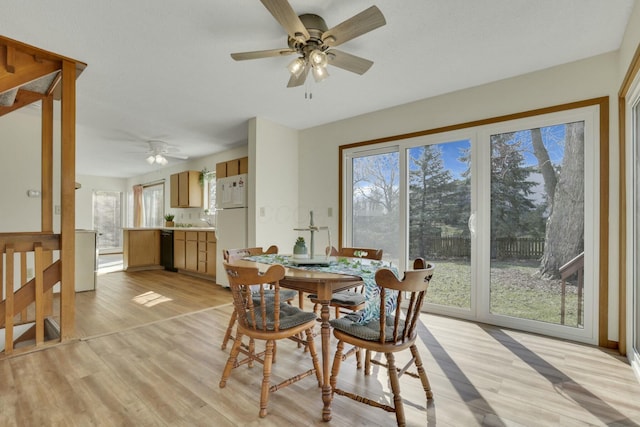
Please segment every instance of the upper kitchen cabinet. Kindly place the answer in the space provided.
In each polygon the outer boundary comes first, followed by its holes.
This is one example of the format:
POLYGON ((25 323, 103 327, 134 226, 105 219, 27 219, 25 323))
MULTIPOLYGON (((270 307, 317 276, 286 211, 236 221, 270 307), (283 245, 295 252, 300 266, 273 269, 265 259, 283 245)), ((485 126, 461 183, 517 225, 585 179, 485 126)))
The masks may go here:
POLYGON ((181 208, 202 207, 202 188, 200 184, 200 171, 183 171, 185 172, 170 175, 170 204, 172 208, 181 208))
POLYGON ((223 178, 248 173, 248 157, 244 157, 216 164, 216 178, 223 178))

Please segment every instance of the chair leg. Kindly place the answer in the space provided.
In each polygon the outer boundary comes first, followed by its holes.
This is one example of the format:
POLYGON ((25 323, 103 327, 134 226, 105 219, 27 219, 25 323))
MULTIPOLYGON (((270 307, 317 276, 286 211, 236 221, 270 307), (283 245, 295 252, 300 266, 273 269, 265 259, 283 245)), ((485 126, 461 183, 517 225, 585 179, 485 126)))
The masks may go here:
POLYGON ((226 382, 230 375, 232 370, 235 366, 242 342, 242 334, 237 334, 236 340, 235 340, 225 366, 222 377, 219 383, 219 387, 223 389, 226 385, 226 382))
MULTIPOLYGON (((255 355, 255 342, 253 338, 250 338, 248 347, 249 353, 251 356, 255 355)), ((253 367, 253 358, 250 358, 248 363, 248 367, 251 368, 253 367)), ((238 338, 235 339, 238 340, 238 338)))
POLYGON ((336 351, 333 362, 330 379, 330 383, 332 391, 332 397, 333 399, 333 394, 337 384, 337 377, 339 372, 342 356, 344 345, 344 341, 338 341, 336 351))
POLYGON ((362 367, 362 350, 361 348, 357 348, 356 351, 356 359, 357 369, 361 369, 362 367))
POLYGON ((404 407, 402 401, 400 390, 398 374, 395 364, 395 359, 393 353, 385 353, 387 359, 388 369, 388 373, 392 390, 393 396, 395 413, 398 426, 406 426, 405 420, 404 407))
POLYGON ((272 363, 276 363, 277 345, 275 341, 274 340, 273 346, 273 350, 272 363))
POLYGON ((319 387, 322 387, 322 371, 319 363, 317 354, 315 346, 313 329, 310 328, 305 331, 306 334, 307 344, 305 347, 305 352, 308 348, 310 354, 315 371, 319 387))
POLYGON ((429 381, 425 370, 423 367, 422 361, 416 346, 413 345, 409 347, 414 358, 414 363, 417 369, 420 378, 422 383, 423 388, 425 392, 427 400, 433 399, 433 395, 429 381))
POLYGON ((370 350, 366 350, 365 355, 365 375, 371 375, 371 352, 370 350))
POLYGON ((259 416, 262 418, 267 415, 267 408, 269 396, 270 380, 272 365, 272 361, 274 345, 274 340, 267 340, 266 345, 266 349, 263 368, 263 378, 261 390, 260 407, 259 416))
POLYGON ((225 350, 228 342, 230 338, 232 338, 231 334, 237 318, 237 314, 235 310, 236 309, 234 309, 231 315, 228 326, 223 339, 221 347, 222 350, 225 350))

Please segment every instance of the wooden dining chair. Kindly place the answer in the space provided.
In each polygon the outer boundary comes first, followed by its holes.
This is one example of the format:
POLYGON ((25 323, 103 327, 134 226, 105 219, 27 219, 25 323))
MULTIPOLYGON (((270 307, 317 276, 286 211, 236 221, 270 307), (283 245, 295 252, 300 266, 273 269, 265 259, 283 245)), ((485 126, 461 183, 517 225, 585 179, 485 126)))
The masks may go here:
POLYGON ((284 277, 285 271, 284 267, 278 264, 270 266, 265 273, 260 273, 257 268, 234 266, 224 262, 224 268, 229 278, 235 310, 238 314, 236 338, 227 361, 219 385, 223 389, 233 369, 247 363, 257 361, 263 364, 263 376, 261 391, 259 417, 266 417, 269 394, 311 375, 315 374, 319 388, 322 384, 322 376, 313 338, 313 330, 317 318, 314 313, 302 311, 297 307, 283 303, 280 299, 280 290, 279 281, 284 277), (303 332, 307 335, 305 343, 312 360, 312 368, 293 376, 277 385, 271 385, 271 374, 275 344, 277 340, 290 339, 298 341, 303 332), (246 335, 252 339, 265 341, 265 351, 258 353, 253 349, 247 349, 242 346, 242 338, 246 335), (258 293, 252 290, 252 286, 264 284, 272 284, 274 293, 269 294, 264 286, 258 286, 258 293), (240 353, 246 356, 243 360, 237 360, 240 353))
MULTIPOLYGON (((364 282, 354 288, 334 293, 330 304, 335 310, 335 317, 338 318, 341 313, 347 313, 363 309, 365 305, 364 282)), ((327 248, 326 252, 332 256, 358 258, 358 257, 373 260, 382 260, 383 253, 383 249, 376 249, 352 247, 344 247, 339 250, 332 246, 331 249, 327 248)), ((316 312, 320 304, 315 294, 310 294, 309 299, 314 305, 314 312, 316 312)))
MULTIPOLYGON (((225 262, 231 262, 249 256, 267 254, 278 254, 278 248, 276 245, 272 245, 265 250, 261 247, 226 249, 223 250, 223 257, 225 262)), ((237 317, 237 313, 234 309, 229 320, 227 329, 223 338, 221 349, 225 350, 230 339, 234 341, 233 330, 237 317)), ((289 303, 296 297, 298 291, 283 289, 280 292, 280 300, 289 303)), ((256 291, 258 287, 254 287, 253 290, 256 291)), ((273 293, 272 289, 267 293, 273 293)))
POLYGON ((399 378, 406 373, 420 379, 426 396, 426 400, 432 399, 433 394, 417 348, 415 344, 420 313, 434 269, 433 264, 424 269, 406 271, 402 280, 399 280, 391 270, 383 268, 376 272, 376 282, 380 289, 380 319, 372 321, 364 325, 354 324, 350 319, 340 318, 330 321, 335 337, 338 341, 330 378, 332 393, 350 398, 358 402, 363 403, 395 413, 398 426, 405 426, 404 408, 400 391, 399 378), (337 383, 345 342, 361 349, 384 353, 387 361, 386 365, 393 395, 393 406, 380 402, 379 398, 368 398, 339 388, 337 383), (394 353, 410 349, 412 358, 403 369, 396 368, 394 353), (393 292, 398 294, 397 306, 392 314, 386 315, 385 305, 386 295, 393 292), (407 371, 412 365, 416 367, 417 373, 407 371))
MULTIPOLYGON (((371 374, 371 365, 376 364, 385 366, 379 362, 371 358, 372 350, 367 349, 365 353, 365 364, 364 371, 367 376, 371 374)), ((413 263, 413 270, 421 270, 427 268, 427 264, 424 258, 418 256, 413 263)), ((356 350, 350 350, 353 351, 359 351, 357 355, 358 357, 358 361, 357 368, 359 369, 361 368, 360 357, 360 352, 357 348, 356 350)))

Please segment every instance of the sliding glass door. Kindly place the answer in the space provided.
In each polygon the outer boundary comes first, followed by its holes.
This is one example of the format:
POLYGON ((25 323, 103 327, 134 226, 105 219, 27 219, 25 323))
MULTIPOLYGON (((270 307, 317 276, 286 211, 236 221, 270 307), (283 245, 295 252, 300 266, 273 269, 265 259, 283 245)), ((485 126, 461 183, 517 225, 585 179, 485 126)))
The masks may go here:
MULTIPOLYGON (((550 324, 583 329, 585 318, 585 197, 593 199, 593 193, 586 197, 585 174, 585 120, 567 122, 557 122, 548 126, 527 128, 512 126, 510 131, 490 134, 490 227, 488 261, 490 268, 486 317, 495 321, 500 317, 504 323, 531 321, 530 326, 545 332, 550 324)), ((592 297, 593 280, 586 292, 592 297)))
POLYGON ((343 194, 344 218, 343 245, 382 247, 387 259, 403 269, 418 256, 436 264, 436 272, 431 280, 426 311, 454 316, 597 344, 598 227, 599 185, 597 173, 597 106, 580 109, 483 126, 452 132, 408 138, 386 145, 346 150, 344 154, 346 178, 343 194))
POLYGON ((93 220, 94 228, 97 232, 97 248, 101 254, 122 252, 122 193, 115 191, 96 191, 93 192, 93 220))
POLYGON ((471 140, 465 139, 456 141, 425 138, 424 144, 406 148, 408 168, 408 257, 410 261, 420 256, 436 264, 439 274, 434 276, 429 289, 429 303, 439 306, 441 310, 458 310, 467 312, 471 310, 471 235, 469 225, 472 210, 471 175, 471 140))
POLYGON ((374 150, 361 152, 357 155, 349 158, 346 166, 349 171, 350 181, 349 216, 348 221, 349 225, 348 246, 370 248, 381 248, 383 252, 383 259, 398 263, 402 254, 400 240, 398 239, 400 227, 400 166, 397 146, 380 150, 374 150))
POLYGON ((628 127, 626 134, 628 159, 627 164, 627 189, 629 196, 627 223, 632 235, 627 242, 627 299, 627 336, 628 348, 627 355, 639 379, 640 377, 640 266, 638 261, 640 257, 640 79, 637 78, 632 90, 627 98, 627 118, 628 127))

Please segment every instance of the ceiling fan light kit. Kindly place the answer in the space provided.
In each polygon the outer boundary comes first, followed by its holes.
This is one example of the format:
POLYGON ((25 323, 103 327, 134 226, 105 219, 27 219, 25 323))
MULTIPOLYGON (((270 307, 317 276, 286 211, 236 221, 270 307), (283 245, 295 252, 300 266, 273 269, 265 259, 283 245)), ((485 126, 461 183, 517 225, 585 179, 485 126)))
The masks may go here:
POLYGON ((299 56, 289 63, 287 67, 291 75, 287 87, 295 87, 303 85, 310 70, 316 82, 320 82, 329 76, 327 66, 332 65, 354 73, 362 75, 373 65, 372 61, 335 49, 335 47, 386 24, 385 18, 377 7, 373 6, 329 29, 322 17, 314 14, 305 14, 297 15, 287 0, 261 0, 264 6, 286 31, 288 35, 287 40, 288 48, 236 53, 232 53, 231 57, 237 61, 295 54, 299 56))
POLYGON ((164 141, 156 140, 150 140, 146 142, 148 143, 149 149, 147 152, 148 156, 145 160, 150 165, 157 164, 163 166, 168 164, 167 156, 168 157, 184 160, 188 159, 188 156, 175 153, 179 150, 175 147, 171 146, 164 141))
POLYGON ((163 166, 167 164, 168 164, 168 160, 161 154, 156 154, 158 155, 151 155, 145 160, 151 165, 155 163, 156 163, 163 166))

